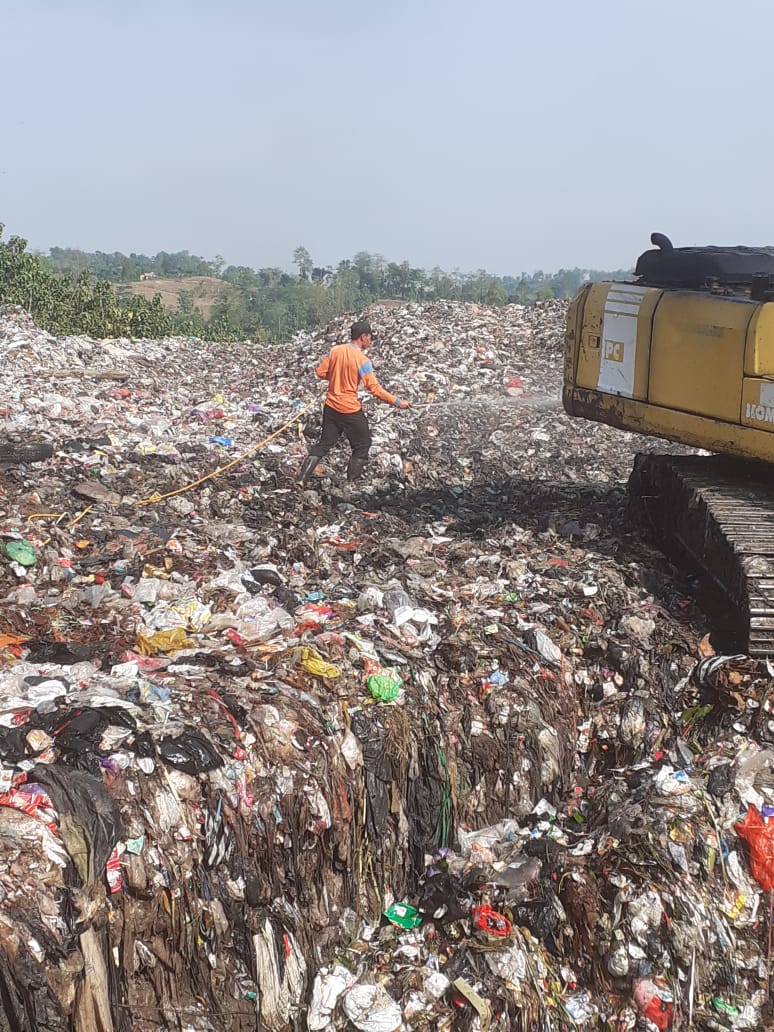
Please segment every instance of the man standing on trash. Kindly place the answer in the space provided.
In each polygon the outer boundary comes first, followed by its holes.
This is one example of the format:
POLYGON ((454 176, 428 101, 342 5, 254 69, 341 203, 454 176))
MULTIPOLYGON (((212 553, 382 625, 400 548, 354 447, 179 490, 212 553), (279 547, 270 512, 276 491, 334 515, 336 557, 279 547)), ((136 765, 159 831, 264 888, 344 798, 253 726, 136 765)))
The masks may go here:
POLYGON ((311 448, 301 467, 300 482, 305 484, 322 458, 328 453, 344 432, 352 449, 347 469, 347 480, 352 483, 359 477, 367 461, 372 439, 368 422, 358 396, 358 388, 361 383, 373 396, 386 403, 402 410, 410 409, 410 401, 397 398, 380 386, 373 372, 373 366, 366 353, 372 342, 372 329, 368 320, 358 320, 350 328, 351 343, 335 345, 315 370, 317 376, 328 381, 328 392, 323 410, 322 429, 319 441, 311 448))

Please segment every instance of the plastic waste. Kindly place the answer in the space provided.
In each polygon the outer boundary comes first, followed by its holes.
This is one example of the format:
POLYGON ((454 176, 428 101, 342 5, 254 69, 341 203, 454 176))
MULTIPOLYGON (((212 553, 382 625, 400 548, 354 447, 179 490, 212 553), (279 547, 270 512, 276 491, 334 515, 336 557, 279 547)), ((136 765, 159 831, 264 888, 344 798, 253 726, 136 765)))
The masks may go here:
POLYGON ((468 1001, 479 1016, 480 1028, 480 1032, 488 1032, 491 1022, 491 1009, 486 1001, 477 993, 473 987, 466 979, 459 977, 452 983, 454 988, 468 1001))
POLYGON ((753 876, 758 883, 767 892, 774 890, 774 820, 766 820, 755 806, 750 806, 747 811, 742 821, 735 825, 735 829, 740 836, 746 840, 750 848, 750 856, 751 868, 753 876))
POLYGON ((373 698, 383 702, 388 702, 393 701, 399 696, 401 687, 401 681, 395 678, 385 674, 372 674, 367 679, 366 683, 369 691, 373 698))
POLYGON ((163 738, 158 743, 158 755, 168 764, 190 774, 197 774, 220 767, 223 761, 211 743, 199 732, 188 730, 173 738, 163 738))
POLYGON ((273 600, 258 593, 241 604, 234 612, 215 613, 207 623, 206 628, 208 634, 232 628, 247 642, 263 642, 275 635, 296 629, 294 618, 284 609, 276 605, 273 600))
POLYGON ((409 595, 401 587, 393 587, 383 593, 382 602, 389 614, 391 622, 398 627, 412 619, 414 612, 414 603, 409 595))
POLYGON ((659 896, 653 889, 648 889, 628 901, 627 910, 631 930, 633 935, 640 944, 644 946, 648 944, 651 934, 659 927, 664 915, 663 905, 659 896))
POLYGON ((150 656, 160 653, 172 653, 192 647, 193 643, 187 636, 186 632, 181 626, 173 629, 158 631, 150 635, 138 634, 135 648, 142 655, 150 656))
POLYGON ((530 887, 535 885, 542 867, 542 861, 537 857, 521 857, 502 867, 496 867, 491 877, 492 883, 509 890, 509 899, 529 898, 530 887))
POLYGON ((659 1030, 668 1030, 671 1026, 674 1013, 674 1005, 672 995, 665 985, 660 985, 649 979, 640 979, 635 984, 633 993, 635 1001, 646 1018, 652 1022, 659 1030))
POLYGON ((740 1008, 726 1002, 717 996, 712 998, 712 1006, 720 1015, 728 1015, 733 1020, 734 1017, 740 1014, 740 1008))
POLYGON ((257 583, 263 585, 267 584, 277 586, 283 584, 283 579, 275 565, 271 564, 261 564, 251 568, 249 572, 250 577, 257 583))
POLYGON ((693 673, 694 677, 698 683, 704 686, 708 686, 712 684, 713 678, 723 667, 737 662, 746 660, 748 658, 743 654, 737 654, 733 655, 714 655, 701 660, 697 665, 693 673))
POLYGON ((337 1002, 346 989, 353 985, 356 980, 356 976, 346 968, 341 965, 336 965, 330 970, 323 968, 317 974, 314 981, 307 1019, 308 1029, 312 1032, 320 1032, 329 1028, 332 1021, 337 1002))
POLYGON ((340 676, 340 669, 336 666, 327 662, 315 649, 304 645, 299 651, 299 655, 300 663, 304 670, 314 676, 329 679, 334 679, 340 676))
POLYGON ((689 776, 684 770, 675 770, 666 764, 658 772, 654 780, 654 786, 662 796, 680 796, 691 792, 693 787, 689 776))
POLYGON ((36 550, 32 544, 25 540, 11 540, 4 543, 4 553, 8 558, 24 567, 32 567, 38 562, 38 556, 36 550))
POLYGON ((562 659, 562 654, 560 648, 549 638, 547 634, 538 628, 534 627, 526 630, 524 634, 524 641, 532 648, 547 662, 555 666, 560 666, 562 659))
POLYGON ((707 791, 720 800, 730 792, 734 785, 736 773, 731 763, 724 763, 714 767, 711 771, 707 780, 707 791))
POLYGON ((630 966, 629 952, 625 944, 619 943, 608 953, 607 962, 608 971, 615 977, 620 978, 624 977, 628 974, 630 966))
POLYGON ((407 930, 417 927, 421 924, 422 920, 415 907, 407 904, 397 903, 392 905, 384 912, 384 916, 393 924, 407 930))
POLYGON ((562 1002, 563 1007, 571 1017, 575 1023, 579 1025, 593 1020, 598 1011, 597 1007, 593 1003, 588 993, 579 993, 567 997, 562 1002))
POLYGON ((346 1016, 360 1032, 396 1032, 402 1026, 402 1015, 400 1007, 381 985, 359 984, 352 987, 345 995, 342 1006, 346 1016))
POLYGON ((448 990, 451 984, 449 978, 441 972, 432 972, 426 979, 423 985, 423 994, 428 997, 434 1000, 439 1000, 448 990))
POLYGON ((93 657, 95 652, 94 647, 76 642, 67 642, 28 640, 25 646, 28 651, 27 659, 31 662, 45 662, 63 665, 72 665, 86 661, 93 657))
POLYGON ((473 928, 488 935, 500 937, 506 937, 512 935, 513 927, 511 921, 503 915, 494 910, 488 905, 472 906, 470 914, 473 928))
POLYGON ((212 614, 211 607, 200 602, 194 598, 188 597, 179 599, 173 602, 160 602, 148 613, 144 615, 147 631, 153 632, 181 628, 199 633, 210 620, 212 614))
POLYGON ((361 613, 378 611, 384 604, 384 592, 374 586, 367 586, 361 592, 357 600, 357 610, 361 613))
POLYGON ((458 836, 462 857, 470 857, 473 847, 492 849, 500 843, 507 842, 510 838, 519 832, 521 825, 516 819, 507 819, 488 827, 470 831, 459 829, 458 836))

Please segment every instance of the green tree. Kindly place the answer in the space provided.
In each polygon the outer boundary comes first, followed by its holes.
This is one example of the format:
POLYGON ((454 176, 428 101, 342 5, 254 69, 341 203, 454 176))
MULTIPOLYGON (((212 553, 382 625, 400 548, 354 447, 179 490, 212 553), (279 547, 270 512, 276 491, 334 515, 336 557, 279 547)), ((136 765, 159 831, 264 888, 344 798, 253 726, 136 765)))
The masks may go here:
POLYGON ((243 266, 225 266, 220 255, 210 262, 186 252, 160 252, 154 256, 100 252, 92 254, 69 248, 52 248, 47 256, 28 252, 26 241, 16 235, 3 242, 0 227, 0 302, 10 301, 28 308, 39 325, 55 333, 87 333, 94 336, 154 337, 175 333, 222 339, 284 340, 297 330, 323 324, 342 312, 357 312, 379 298, 399 298, 404 300, 445 299, 499 305, 512 301, 527 304, 538 300, 568 297, 586 280, 630 278, 630 269, 610 273, 579 268, 496 277, 481 269, 474 273, 415 268, 406 261, 389 263, 380 255, 362 251, 332 267, 316 267, 305 247, 296 248, 293 257, 299 273, 296 277, 275 266, 256 270, 243 266), (125 286, 147 271, 178 278, 200 275, 219 276, 225 284, 206 323, 196 308, 193 290, 180 290, 176 310, 165 309, 158 294, 149 300, 131 295, 125 286))
POLYGON ((298 246, 293 253, 293 261, 298 269, 298 276, 301 281, 309 281, 312 270, 314 266, 310 253, 304 246, 298 246))

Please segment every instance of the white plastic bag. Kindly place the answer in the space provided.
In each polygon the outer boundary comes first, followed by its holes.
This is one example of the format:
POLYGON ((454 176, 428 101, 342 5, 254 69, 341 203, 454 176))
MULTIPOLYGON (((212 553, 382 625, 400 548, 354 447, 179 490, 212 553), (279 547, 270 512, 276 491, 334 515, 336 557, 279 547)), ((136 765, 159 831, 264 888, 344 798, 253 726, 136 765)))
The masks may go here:
POLYGON ((389 995, 383 986, 364 984, 352 987, 344 998, 343 1007, 345 1014, 356 1028, 362 1032, 397 1032, 402 1023, 402 1014, 399 1005, 389 995))

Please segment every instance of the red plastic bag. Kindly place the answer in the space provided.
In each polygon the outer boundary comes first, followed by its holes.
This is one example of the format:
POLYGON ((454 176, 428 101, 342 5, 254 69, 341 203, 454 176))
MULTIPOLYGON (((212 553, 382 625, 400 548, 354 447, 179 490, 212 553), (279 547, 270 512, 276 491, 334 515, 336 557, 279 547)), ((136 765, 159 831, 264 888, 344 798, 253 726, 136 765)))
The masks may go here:
POLYGON ((474 929, 482 931, 487 934, 502 937, 508 937, 512 932, 512 924, 504 915, 500 914, 487 905, 472 906, 470 914, 474 929))
POLYGON ((766 822, 755 806, 750 806, 742 821, 734 826, 739 835, 747 841, 750 849, 752 874, 760 886, 766 891, 774 891, 774 820, 766 822))
POLYGON ((634 999, 645 1017, 653 1023, 659 1030, 668 1030, 671 1026, 674 1015, 674 1005, 671 994, 666 987, 648 979, 641 979, 634 985, 634 999))

